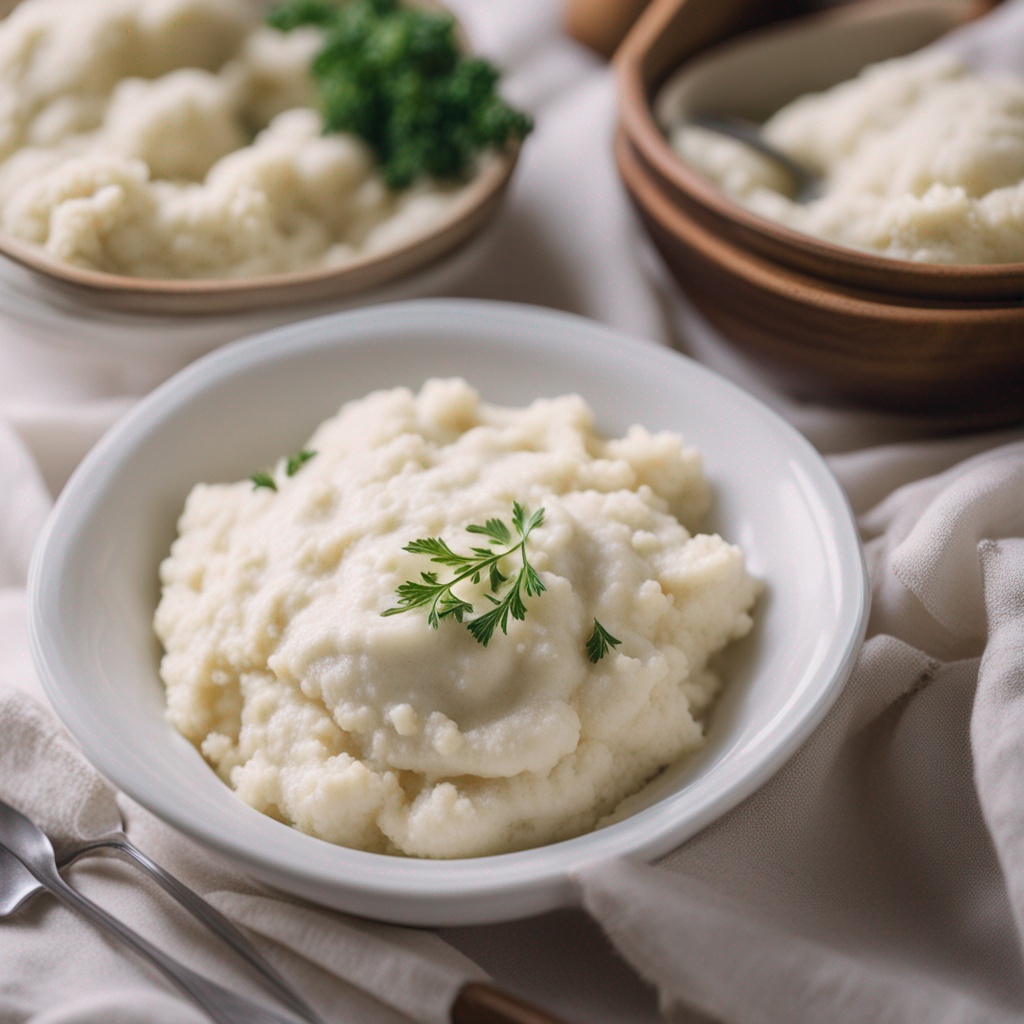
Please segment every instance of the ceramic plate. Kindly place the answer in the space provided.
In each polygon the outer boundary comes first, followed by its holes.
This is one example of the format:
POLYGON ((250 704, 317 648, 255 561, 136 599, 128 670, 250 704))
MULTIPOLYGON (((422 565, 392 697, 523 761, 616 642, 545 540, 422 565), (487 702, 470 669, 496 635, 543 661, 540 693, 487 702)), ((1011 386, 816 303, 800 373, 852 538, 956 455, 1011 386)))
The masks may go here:
POLYGON ((526 916, 574 902, 573 873, 610 857, 655 859, 691 836, 759 787, 803 742, 841 691, 863 637, 869 598, 862 553, 846 498, 821 458, 799 434, 751 396, 683 356, 574 316, 515 305, 443 300, 388 305, 299 323, 220 350, 195 363, 143 400, 85 459, 62 494, 34 556, 30 581, 31 637, 37 667, 57 712, 99 770, 126 793, 172 825, 237 862, 249 874, 290 893, 356 914, 407 924, 442 925, 489 922, 526 916), (661 773, 635 801, 629 818, 575 839, 517 853, 456 861, 426 861, 372 854, 333 846, 278 823, 241 802, 165 719, 152 617, 158 598, 157 567, 169 548, 186 494, 195 482, 235 480, 301 446, 316 425, 347 400, 396 384, 417 387, 430 376, 464 376, 491 402, 522 405, 538 397, 577 391, 592 404, 603 432, 617 435, 634 423, 678 432, 701 450, 716 499, 708 526, 744 548, 750 569, 765 582, 753 633, 730 651, 723 667, 728 685, 712 716, 707 744, 699 754, 661 773))

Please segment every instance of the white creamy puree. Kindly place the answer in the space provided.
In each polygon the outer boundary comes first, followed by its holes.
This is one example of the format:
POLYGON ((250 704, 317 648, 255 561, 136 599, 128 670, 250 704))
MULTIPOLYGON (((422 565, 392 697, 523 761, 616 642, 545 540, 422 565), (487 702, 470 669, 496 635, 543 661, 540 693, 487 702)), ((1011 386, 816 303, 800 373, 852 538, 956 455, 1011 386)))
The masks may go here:
POLYGON ((857 78, 822 93, 801 97, 774 114, 763 127, 767 140, 826 176, 822 198, 800 206, 790 199, 792 185, 786 175, 742 145, 696 128, 676 127, 669 132, 673 146, 693 166, 755 212, 826 240, 911 261, 974 264, 1024 261, 1024 81, 1007 76, 986 77, 973 74, 952 55, 929 51, 867 67, 857 78))
POLYGON ((430 229, 445 215, 460 190, 426 182, 396 194, 384 187, 369 149, 353 135, 323 134, 308 68, 323 38, 317 29, 303 28, 284 34, 263 25, 252 0, 23 0, 0 25, 0 230, 15 239, 39 247, 56 260, 94 270, 138 277, 173 278, 242 277, 345 264, 358 256, 397 246, 430 229))
POLYGON ((348 404, 318 429, 306 447, 319 453, 291 477, 276 467, 277 493, 245 482, 197 486, 189 496, 170 555, 160 568, 163 592, 154 624, 166 651, 162 664, 170 720, 249 804, 310 834, 354 848, 427 857, 461 857, 499 853, 556 841, 591 829, 661 768, 702 744, 702 718, 720 685, 707 659, 729 641, 747 633, 758 583, 745 571, 742 551, 715 536, 688 533, 710 502, 699 455, 676 435, 633 427, 619 440, 595 435, 591 410, 577 395, 538 401, 524 409, 489 406, 462 380, 429 381, 417 395, 405 389, 378 392, 348 404), (420 537, 441 536, 459 553, 486 540, 463 529, 496 517, 509 521, 514 500, 546 514, 526 549, 547 590, 526 600, 527 615, 482 647, 462 624, 446 619, 433 631, 423 608, 384 618, 399 585, 426 570, 450 571, 402 548, 420 537), (622 643, 594 665, 584 650, 595 618, 622 643))

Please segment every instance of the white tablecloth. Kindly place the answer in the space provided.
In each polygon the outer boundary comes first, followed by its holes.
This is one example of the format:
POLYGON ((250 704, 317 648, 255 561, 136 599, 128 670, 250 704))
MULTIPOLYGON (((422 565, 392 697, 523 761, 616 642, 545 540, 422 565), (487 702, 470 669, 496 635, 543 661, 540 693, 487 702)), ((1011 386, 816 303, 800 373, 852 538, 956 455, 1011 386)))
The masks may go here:
MULTIPOLYGON (((858 514, 872 572, 874 603, 868 643, 837 708, 787 767, 752 798, 656 866, 610 864, 580 881, 585 908, 509 925, 445 930, 440 937, 353 925, 341 917, 261 904, 239 875, 122 798, 130 833, 141 846, 264 937, 256 940, 334 1021, 409 1020, 351 985, 362 941, 393 943, 468 978, 477 966, 578 1022, 661 1020, 731 1022, 962 1022, 1018 1020, 1024 1015, 1024 972, 1020 944, 1024 895, 1024 429, 944 438, 940 426, 894 416, 796 402, 770 389, 683 301, 648 249, 617 179, 610 152, 615 96, 609 70, 560 34, 555 0, 458 0, 456 6, 477 46, 508 68, 507 93, 537 116, 508 204, 487 236, 445 266, 378 297, 446 294, 530 302, 571 310, 687 351, 753 390, 798 426, 827 456, 858 514)), ((24 575, 34 538, 57 491, 83 454, 135 399, 204 349, 309 311, 175 323, 104 315, 47 294, 23 272, 4 266, 0 281, 0 684, 42 698, 25 643, 24 575)), ((42 899, 0 926, 0 1022, 190 1021, 202 1018, 145 969, 52 902, 42 899)), ((178 953, 241 985, 207 940, 125 868, 100 858, 73 868, 74 883, 178 953)))

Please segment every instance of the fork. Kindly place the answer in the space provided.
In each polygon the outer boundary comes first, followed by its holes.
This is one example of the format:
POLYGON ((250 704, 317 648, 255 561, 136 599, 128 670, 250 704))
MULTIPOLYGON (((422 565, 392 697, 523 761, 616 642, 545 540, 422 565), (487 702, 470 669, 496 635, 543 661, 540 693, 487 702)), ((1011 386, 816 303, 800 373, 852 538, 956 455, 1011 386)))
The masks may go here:
POLYGON ((217 1024, 294 1024, 294 1017, 284 1017, 237 994, 199 974, 157 948, 140 935, 64 882, 59 873, 53 848, 47 836, 30 820, 8 805, 0 802, 0 917, 11 913, 36 891, 46 889, 63 903, 114 934, 163 973, 172 983, 201 1007, 217 1024))
MULTIPOLYGON (((295 1024, 291 1017, 287 1020, 204 978, 152 946, 146 940, 66 884, 60 876, 53 847, 48 837, 34 822, 0 800, 0 920, 12 914, 36 893, 45 890, 113 932, 153 964, 221 1024, 295 1024)), ((98 839, 86 842, 60 862, 63 868, 85 854, 108 847, 129 855, 172 895, 248 960, 285 1000, 311 1024, 323 1024, 322 1019, 300 998, 224 916, 140 851, 122 831, 115 830, 98 839)), ((451 1024, 566 1024, 560 1018, 487 983, 470 981, 462 987, 451 1008, 451 1024)))
POLYGON ((323 1024, 322 1019, 222 913, 152 860, 132 842, 122 830, 113 830, 104 836, 86 842, 61 860, 58 866, 62 869, 86 854, 107 849, 124 854, 145 871, 170 895, 196 918, 230 946, 275 992, 290 1008, 311 1024, 323 1024))

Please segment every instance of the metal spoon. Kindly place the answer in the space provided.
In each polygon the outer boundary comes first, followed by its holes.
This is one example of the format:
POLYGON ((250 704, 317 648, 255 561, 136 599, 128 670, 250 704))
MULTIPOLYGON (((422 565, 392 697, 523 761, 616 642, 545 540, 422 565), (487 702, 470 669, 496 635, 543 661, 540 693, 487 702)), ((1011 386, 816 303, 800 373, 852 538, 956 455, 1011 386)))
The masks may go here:
MULTIPOLYGON (((196 1000, 216 1020, 225 1024, 293 1024, 254 1005, 198 975, 151 947, 146 941, 66 885, 57 873, 55 858, 48 838, 30 820, 0 801, 0 919, 11 915, 34 895, 47 890, 106 927, 110 927, 142 955, 150 959, 150 951, 158 954, 163 962, 152 961, 177 985, 196 1000), (167 970, 168 965, 185 976, 197 980, 210 991, 227 997, 237 1003, 238 1015, 228 1017, 205 1004, 194 993, 180 984, 178 978, 167 970), (32 848, 32 862, 39 858, 43 869, 27 866, 30 861, 12 851, 18 837, 32 848)), ((469 982, 460 992, 451 1010, 452 1024, 566 1024, 561 1019, 486 983, 469 982)), ((75 851, 64 863, 69 863, 89 850, 116 843, 112 836, 75 851)), ((124 837, 124 843, 141 856, 145 856, 124 837)), ((162 870, 146 858, 152 867, 162 870)), ((16 843, 20 852, 23 843, 16 843)))
POLYGON ((779 166, 793 179, 795 189, 793 199, 799 204, 804 204, 820 196, 822 189, 822 176, 794 159, 765 140, 760 124, 730 115, 691 114, 687 119, 689 124, 738 140, 779 166))
POLYGON ((33 823, 8 805, 0 803, 0 917, 11 913, 42 887, 59 900, 111 932, 159 969, 174 985, 191 998, 219 1024, 294 1024, 293 1018, 286 1018, 247 999, 198 974, 160 950, 130 928, 65 883, 59 874, 52 846, 45 834, 33 823))
POLYGON ((36 893, 44 891, 44 887, 13 854, 9 853, 4 847, 0 846, 0 919, 11 915, 16 911, 36 893))
POLYGON ((88 853, 108 849, 125 854, 144 870, 170 895, 232 948, 276 993, 286 1004, 311 1024, 324 1024, 322 1019, 224 915, 138 849, 123 831, 115 830, 102 837, 85 842, 60 862, 61 869, 88 853))

